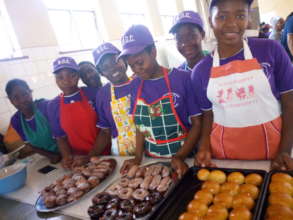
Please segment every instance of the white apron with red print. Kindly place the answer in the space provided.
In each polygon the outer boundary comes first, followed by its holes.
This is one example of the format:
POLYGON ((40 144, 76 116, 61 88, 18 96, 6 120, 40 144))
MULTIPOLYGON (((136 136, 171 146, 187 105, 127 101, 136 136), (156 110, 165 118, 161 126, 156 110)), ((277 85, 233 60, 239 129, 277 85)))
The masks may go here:
POLYGON ((254 160, 265 159, 272 159, 277 153, 280 141, 281 121, 281 115, 280 104, 273 94, 271 88, 270 84, 261 66, 255 58, 253 58, 249 47, 246 41, 244 41, 244 60, 236 60, 220 66, 219 54, 216 48, 213 59, 213 65, 207 90, 207 95, 213 106, 214 121, 213 128, 211 135, 211 145, 214 158, 240 159, 254 160))

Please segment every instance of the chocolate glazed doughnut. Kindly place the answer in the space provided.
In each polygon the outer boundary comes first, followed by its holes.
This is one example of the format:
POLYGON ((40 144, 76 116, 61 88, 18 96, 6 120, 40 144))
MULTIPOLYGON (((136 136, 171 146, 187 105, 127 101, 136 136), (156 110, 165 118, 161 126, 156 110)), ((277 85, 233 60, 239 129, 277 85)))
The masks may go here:
POLYGON ((98 220, 104 213, 104 205, 92 205, 94 206, 90 206, 88 210, 88 213, 92 220, 98 220))
POLYGON ((133 210, 137 218, 138 217, 142 217, 144 216, 151 211, 152 207, 150 203, 146 201, 142 202, 136 205, 133 210))
POLYGON ((134 207, 136 204, 134 200, 132 199, 128 200, 124 200, 120 202, 120 208, 125 211, 128 212, 132 212, 134 207))
POLYGON ((118 215, 115 220, 131 220, 135 219, 135 217, 133 213, 132 212, 128 212, 126 211, 120 210, 118 214, 118 215))
POLYGON ((118 209, 116 208, 110 208, 112 209, 107 209, 104 213, 101 219, 104 220, 112 220, 116 219, 116 218, 118 214, 118 209))
POLYGON ((148 196, 147 196, 145 200, 149 202, 153 205, 157 204, 159 202, 163 199, 163 197, 161 193, 156 191, 151 192, 148 196))

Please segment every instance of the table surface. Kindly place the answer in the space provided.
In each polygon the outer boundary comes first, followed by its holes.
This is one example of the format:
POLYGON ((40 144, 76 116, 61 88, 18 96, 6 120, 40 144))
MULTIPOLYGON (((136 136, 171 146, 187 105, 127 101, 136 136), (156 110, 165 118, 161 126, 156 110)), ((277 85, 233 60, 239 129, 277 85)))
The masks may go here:
MULTIPOLYGON (((45 166, 50 164, 48 160, 44 157, 36 154, 28 158, 28 172, 26 185, 22 188, 14 192, 4 195, 4 197, 15 200, 20 202, 29 204, 34 205, 39 195, 39 193, 45 186, 50 185, 53 181, 62 176, 67 172, 62 168, 61 168, 60 164, 54 165, 57 169, 52 171, 47 174, 42 174, 38 172, 39 169, 45 166)), ((99 185, 94 192, 87 196, 83 198, 77 203, 67 208, 58 211, 58 213, 82 219, 89 219, 87 212, 88 207, 91 205, 91 200, 94 195, 99 192, 104 190, 108 185, 116 179, 120 177, 119 170, 124 160, 131 158, 129 157, 115 157, 109 156, 106 158, 114 158, 117 162, 117 166, 113 174, 99 185)), ((251 169, 259 169, 269 171, 270 165, 270 161, 248 161, 226 160, 213 160, 217 167, 228 168, 251 169)), ((157 159, 149 158, 144 158, 142 165, 151 162, 164 161, 168 161, 166 160, 157 159)), ((186 160, 189 166, 193 166, 193 159, 190 158, 186 160)))

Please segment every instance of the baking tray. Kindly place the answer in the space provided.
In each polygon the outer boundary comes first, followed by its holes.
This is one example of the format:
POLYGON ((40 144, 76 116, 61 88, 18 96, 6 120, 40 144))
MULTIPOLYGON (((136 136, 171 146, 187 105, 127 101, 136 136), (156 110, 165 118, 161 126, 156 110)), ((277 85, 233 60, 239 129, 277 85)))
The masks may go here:
MULTIPOLYGON (((152 207, 152 210, 145 216, 139 218, 135 218, 135 219, 140 220, 146 220, 148 219, 153 220, 154 218, 152 217, 155 212, 160 209, 163 204, 165 201, 172 193, 178 183, 178 179, 177 176, 171 166, 170 162, 165 162, 160 161, 156 162, 152 162, 141 165, 140 167, 145 167, 158 164, 161 164, 170 168, 170 174, 172 181, 172 182, 168 190, 165 192, 164 197, 159 203, 152 207)), ((113 184, 117 184, 121 179, 121 178, 125 176, 121 176, 112 182, 105 188, 104 192, 106 192, 113 184)))
MULTIPOLYGON (((183 177, 181 181, 179 182, 174 190, 174 193, 170 195, 168 199, 166 199, 160 210, 158 210, 153 214, 152 219, 163 220, 178 220, 179 216, 186 211, 189 202, 193 199, 195 192, 201 189, 202 181, 198 180, 196 175, 198 170, 202 169, 202 167, 191 167, 183 177)), ((251 173, 255 173, 260 174, 263 178, 263 182, 260 187, 259 198, 255 201, 256 203, 254 209, 252 210, 253 214, 252 220, 257 220, 257 216, 259 215, 259 211, 262 206, 263 202, 263 193, 265 189, 267 177, 267 172, 263 170, 249 169, 243 169, 221 168, 205 168, 211 170, 221 170, 227 174, 234 172, 242 172, 245 176, 251 173)))
POLYGON ((269 188, 269 187, 271 180, 271 176, 276 173, 285 173, 290 174, 293 178, 293 170, 290 171, 274 170, 268 173, 265 185, 265 188, 263 194, 263 204, 261 208, 261 210, 259 210, 258 217, 257 219, 260 220, 265 220, 265 217, 266 211, 268 207, 269 188))
MULTIPOLYGON (((64 204, 66 205, 59 206, 52 208, 47 208, 44 203, 43 197, 40 194, 36 201, 34 206, 36 210, 36 211, 41 212, 52 212, 66 208, 75 204, 79 202, 84 198, 95 192, 100 186, 104 181, 110 178, 114 175, 114 172, 117 166, 117 162, 116 160, 111 158, 111 160, 115 161, 115 162, 112 173, 106 177, 103 181, 98 184, 100 185, 98 185, 86 193, 77 200, 74 201, 70 203, 64 204)), ((104 161, 110 160, 108 159, 104 159, 100 160, 102 161, 106 160, 104 161)))

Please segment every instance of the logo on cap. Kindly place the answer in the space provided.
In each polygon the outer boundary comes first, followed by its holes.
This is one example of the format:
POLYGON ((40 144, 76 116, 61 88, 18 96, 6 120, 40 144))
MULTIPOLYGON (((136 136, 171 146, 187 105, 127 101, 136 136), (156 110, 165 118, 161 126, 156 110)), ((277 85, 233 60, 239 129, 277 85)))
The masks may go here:
POLYGON ((189 12, 184 12, 176 16, 174 22, 176 22, 181 19, 186 18, 190 18, 188 19, 192 18, 189 12))
POLYGON ((59 62, 56 64, 60 65, 65 64, 70 64, 71 62, 72 61, 68 58, 64 58, 57 61, 59 62))
POLYGON ((102 45, 100 46, 96 49, 96 53, 98 54, 104 52, 106 50, 111 49, 106 45, 102 45))
POLYGON ((122 40, 121 40, 123 45, 127 44, 128 43, 136 41, 135 40, 134 36, 132 34, 130 35, 123 36, 122 40))

